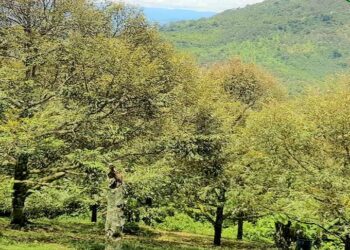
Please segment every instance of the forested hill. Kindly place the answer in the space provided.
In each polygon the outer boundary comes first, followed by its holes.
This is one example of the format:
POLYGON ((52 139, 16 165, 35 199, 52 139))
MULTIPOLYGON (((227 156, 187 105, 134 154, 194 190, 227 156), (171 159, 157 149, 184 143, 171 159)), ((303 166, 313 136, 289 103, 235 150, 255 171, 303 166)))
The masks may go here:
POLYGON ((328 75, 350 69, 350 3, 344 0, 265 0, 267 1, 239 9, 226 11, 211 18, 194 21, 186 21, 172 24, 161 28, 165 37, 175 43, 178 48, 195 54, 199 59, 201 63, 207 63, 228 58, 236 55, 247 61, 256 63, 263 66, 280 77, 286 82, 295 84, 316 82, 328 75))

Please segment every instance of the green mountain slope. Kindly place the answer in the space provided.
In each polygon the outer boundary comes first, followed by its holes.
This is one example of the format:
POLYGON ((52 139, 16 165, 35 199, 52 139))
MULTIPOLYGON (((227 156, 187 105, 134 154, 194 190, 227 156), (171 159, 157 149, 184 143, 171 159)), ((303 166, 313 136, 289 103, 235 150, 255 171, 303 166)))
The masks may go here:
POLYGON ((266 0, 265 2, 234 10, 229 10, 208 19, 175 23, 162 28, 163 35, 175 44, 178 48, 191 53, 198 57, 201 63, 208 63, 225 59, 235 56, 239 56, 246 61, 256 63, 263 66, 286 82, 294 85, 317 82, 328 75, 345 71, 350 71, 350 3, 344 0, 266 0))

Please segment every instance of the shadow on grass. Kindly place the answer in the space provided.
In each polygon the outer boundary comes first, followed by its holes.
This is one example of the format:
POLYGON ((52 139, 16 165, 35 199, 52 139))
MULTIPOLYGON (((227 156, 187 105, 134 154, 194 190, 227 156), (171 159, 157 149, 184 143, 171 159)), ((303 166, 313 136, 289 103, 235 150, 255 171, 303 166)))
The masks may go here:
MULTIPOLYGON (((10 245, 40 243, 45 244, 54 243, 66 247, 65 249, 92 250, 104 250, 106 246, 103 227, 103 224, 94 224, 83 221, 75 220, 70 221, 66 220, 36 220, 35 223, 31 224, 26 227, 19 230, 13 230, 9 225, 9 220, 0 218, 0 249, 5 248, 4 244, 10 245)), ((184 233, 156 231, 133 224, 126 227, 127 234, 124 239, 120 250, 180 250, 184 249, 191 250, 216 249, 272 249, 270 246, 260 243, 242 242, 238 242, 224 239, 222 248, 216 248, 212 247, 212 241, 211 237, 184 233)))

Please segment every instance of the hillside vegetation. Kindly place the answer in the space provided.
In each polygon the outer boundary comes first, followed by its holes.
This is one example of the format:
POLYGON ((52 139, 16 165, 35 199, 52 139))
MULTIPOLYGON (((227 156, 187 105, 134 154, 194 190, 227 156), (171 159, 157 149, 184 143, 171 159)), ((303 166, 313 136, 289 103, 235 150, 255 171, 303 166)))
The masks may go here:
POLYGON ((178 48, 191 53, 198 57, 201 63, 208 63, 229 58, 237 55, 246 61, 256 63, 263 66, 280 77, 286 82, 293 85, 307 83, 315 83, 329 75, 346 70, 350 67, 350 55, 349 51, 350 43, 350 4, 343 0, 267 0, 267 1, 240 9, 226 11, 211 18, 194 21, 187 21, 175 23, 162 28, 163 34, 166 38, 175 43, 178 48))

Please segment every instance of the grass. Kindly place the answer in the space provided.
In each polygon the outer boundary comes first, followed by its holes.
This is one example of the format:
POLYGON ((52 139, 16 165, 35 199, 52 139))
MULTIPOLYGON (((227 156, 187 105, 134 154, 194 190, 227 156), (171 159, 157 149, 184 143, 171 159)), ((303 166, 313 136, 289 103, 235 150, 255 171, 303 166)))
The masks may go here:
POLYGON ((27 243, 19 243, 15 245, 12 245, 12 244, 0 241, 0 250, 66 250, 73 249, 62 245, 56 244, 35 243, 31 244, 27 243))
MULTIPOLYGON (((171 217, 167 217, 162 223, 157 225, 156 228, 162 230, 167 231, 184 232, 197 235, 205 235, 210 237, 214 236, 213 226, 209 222, 199 221, 194 220, 185 214, 178 213, 171 217)), ((244 222, 244 239, 245 239, 251 242, 264 242, 268 244, 273 244, 273 236, 275 228, 274 219, 269 217, 267 217, 259 220, 254 223, 248 222, 244 222)), ((237 226, 231 224, 224 225, 222 237, 226 239, 234 239, 237 234, 237 226)))
MULTIPOLYGON (((46 220, 48 219, 37 220, 31 225, 21 230, 13 230, 9 225, 9 220, 6 218, 0 218, 0 250, 68 250, 72 249, 85 250, 100 250, 105 249, 105 244, 103 230, 103 225, 99 224, 96 225, 81 219, 64 219, 46 220)), ((124 237, 122 249, 129 250, 143 249, 148 250, 178 250, 182 249, 195 250, 213 249, 212 244, 212 237, 204 235, 196 235, 191 233, 162 231, 146 228, 138 235, 127 235, 124 237)), ((223 239, 222 247, 216 249, 274 249, 264 243, 255 242, 237 242, 227 239, 223 239)))

